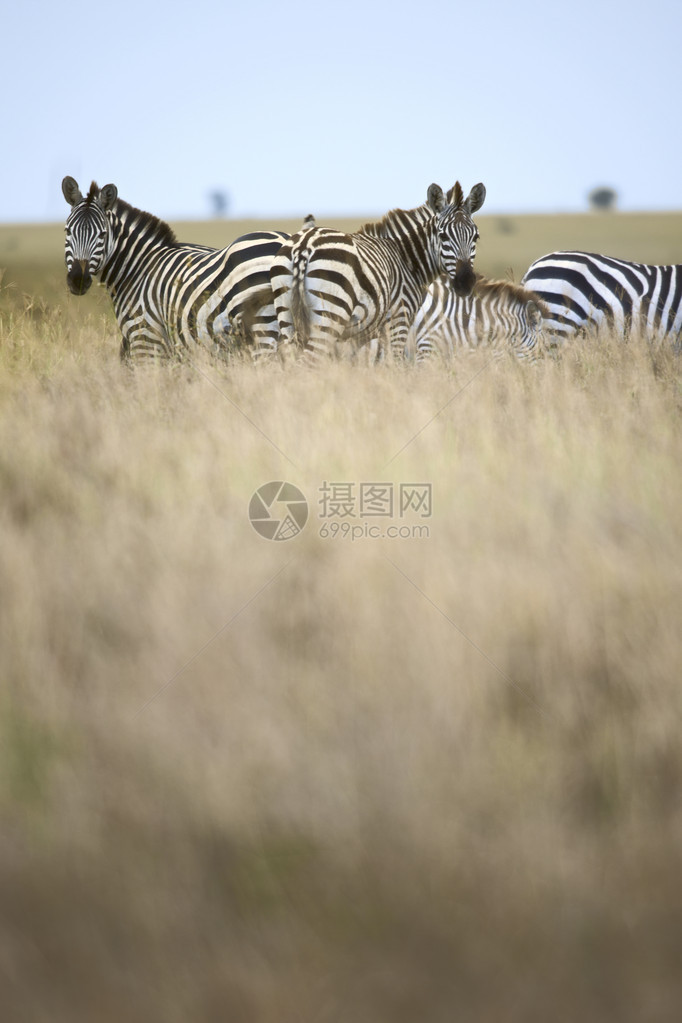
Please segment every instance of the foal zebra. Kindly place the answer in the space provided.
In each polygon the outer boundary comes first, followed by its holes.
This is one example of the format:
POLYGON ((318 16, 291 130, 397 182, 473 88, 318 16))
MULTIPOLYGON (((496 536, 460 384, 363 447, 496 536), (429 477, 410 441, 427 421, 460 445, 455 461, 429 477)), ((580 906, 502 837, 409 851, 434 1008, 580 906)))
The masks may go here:
POLYGON ((442 276, 430 285, 412 326, 411 335, 414 340, 416 361, 423 362, 434 356, 451 357, 457 349, 496 348, 509 348, 520 358, 533 360, 542 354, 542 338, 543 318, 548 314, 544 304, 534 293, 514 283, 478 278, 470 296, 458 297, 447 278, 442 276))
POLYGON ((276 346, 277 326, 269 279, 270 262, 288 236, 280 232, 257 232, 243 236, 221 251, 205 246, 178 242, 168 224, 119 200, 116 185, 108 184, 100 190, 94 181, 84 198, 76 181, 67 175, 62 182, 63 195, 72 208, 66 222, 65 257, 68 287, 74 295, 83 295, 90 287, 93 276, 98 276, 110 294, 122 336, 121 358, 133 360, 148 357, 179 358, 198 343, 214 342, 218 348, 229 349, 237 340, 253 340, 258 347, 276 346))
POLYGON ((561 343, 590 328, 598 330, 603 327, 626 334, 631 330, 640 331, 650 341, 659 341, 666 337, 678 338, 682 329, 682 265, 657 266, 629 262, 607 256, 577 251, 550 253, 535 261, 527 271, 521 282, 540 296, 548 308, 545 326, 556 342, 561 343))
POLYGON ((393 351, 403 354, 409 326, 421 303, 425 287, 441 272, 447 273, 457 293, 467 295, 476 281, 473 268, 478 230, 471 216, 484 204, 485 187, 479 182, 465 200, 459 181, 446 196, 438 185, 429 186, 426 204, 409 211, 393 210, 377 223, 368 223, 352 235, 325 228, 303 229, 284 244, 273 261, 270 276, 280 333, 280 345, 286 346, 296 341, 312 362, 333 350, 334 342, 351 339, 361 343, 386 332, 393 351))

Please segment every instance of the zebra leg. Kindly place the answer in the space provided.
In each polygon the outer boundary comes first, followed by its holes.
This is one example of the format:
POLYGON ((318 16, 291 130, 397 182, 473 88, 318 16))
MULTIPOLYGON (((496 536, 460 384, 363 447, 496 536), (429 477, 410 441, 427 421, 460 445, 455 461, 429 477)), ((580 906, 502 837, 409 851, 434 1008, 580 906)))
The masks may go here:
POLYGON ((417 337, 416 344, 416 364, 423 365, 432 362, 436 354, 436 350, 431 336, 427 334, 422 334, 417 337))
POLYGON ((141 322, 139 318, 134 329, 125 331, 120 350, 121 361, 131 366, 158 361, 166 361, 181 358, 181 346, 177 346, 166 336, 148 325, 141 322))
POLYGON ((377 335, 369 338, 362 338, 352 341, 352 351, 351 362, 355 365, 374 366, 385 360, 385 351, 384 338, 378 333, 377 335))
POLYGON ((248 324, 248 329, 252 343, 252 356, 254 362, 261 362, 276 355, 278 350, 279 336, 279 327, 274 303, 272 301, 260 307, 250 320, 248 324))
POLYGON ((380 332, 380 343, 382 335, 385 339, 383 343, 384 348, 388 347, 391 353, 392 360, 401 362, 405 361, 409 327, 407 316, 402 310, 399 313, 387 319, 380 332))
MULTIPOLYGON (((346 312, 337 308, 332 312, 324 301, 319 307, 313 294, 311 305, 306 305, 305 341, 302 347, 303 351, 302 362, 308 365, 319 365, 329 361, 336 356, 337 343, 345 346, 353 343, 350 333, 350 319, 346 312)), ((300 345, 301 332, 297 336, 300 345)))

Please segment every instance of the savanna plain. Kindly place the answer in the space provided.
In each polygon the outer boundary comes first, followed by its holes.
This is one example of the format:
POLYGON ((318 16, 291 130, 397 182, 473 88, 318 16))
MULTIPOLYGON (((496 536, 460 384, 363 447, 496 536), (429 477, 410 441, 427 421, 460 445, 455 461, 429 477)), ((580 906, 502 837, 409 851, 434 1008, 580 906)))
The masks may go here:
MULTIPOLYGON (((198 354, 182 366, 129 371, 119 364, 119 332, 104 291, 69 296, 63 270, 63 225, 0 227, 0 888, 0 1016, 9 1023, 395 1023, 475 1021, 669 1021, 682 1019, 682 624, 682 394, 679 356, 636 339, 585 340, 534 365, 470 354, 446 366, 332 364, 319 369, 214 362, 198 354), (247 516, 253 491, 274 479, 297 485, 309 503, 307 525, 290 541, 265 540, 247 516), (362 485, 376 483, 395 500, 374 518, 359 503, 362 485), (430 504, 400 509, 400 494, 414 485, 430 485, 430 504)), ((647 262, 679 262, 682 215, 590 214, 561 217, 480 217, 479 272, 519 279, 531 261, 547 251, 573 246, 647 262)), ((219 221, 174 226, 180 239, 222 245, 253 225, 219 221)))

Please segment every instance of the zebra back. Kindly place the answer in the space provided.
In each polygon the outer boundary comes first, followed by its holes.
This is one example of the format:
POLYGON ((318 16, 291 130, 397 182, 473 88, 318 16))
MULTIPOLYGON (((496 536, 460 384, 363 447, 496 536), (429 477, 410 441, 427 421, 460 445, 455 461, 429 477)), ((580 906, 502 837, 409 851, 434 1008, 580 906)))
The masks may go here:
POLYGON ((508 281, 478 278, 470 296, 459 297, 448 279, 442 276, 429 286, 422 304, 415 318, 411 333, 414 343, 417 362, 423 362, 435 355, 451 358, 457 350, 483 348, 508 349, 523 359, 535 359, 543 353, 543 323, 547 310, 540 298, 528 289, 508 281))
POLYGON ((631 331, 641 332, 651 342, 667 337, 678 338, 682 329, 682 265, 649 265, 630 262, 599 254, 577 251, 563 251, 548 254, 535 261, 524 275, 522 282, 538 294, 547 305, 546 329, 556 343, 562 343, 578 334, 589 331, 612 330, 624 336, 631 331))

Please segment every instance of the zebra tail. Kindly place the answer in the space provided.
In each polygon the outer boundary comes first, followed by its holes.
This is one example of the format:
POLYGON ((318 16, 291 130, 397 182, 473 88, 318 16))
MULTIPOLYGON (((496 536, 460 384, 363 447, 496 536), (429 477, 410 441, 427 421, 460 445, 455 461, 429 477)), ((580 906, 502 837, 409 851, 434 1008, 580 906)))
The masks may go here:
POLYGON ((295 336, 298 343, 301 347, 306 347, 310 334, 311 319, 310 308, 306 291, 306 276, 311 253, 307 247, 295 254, 292 270, 291 301, 291 312, 295 336))

